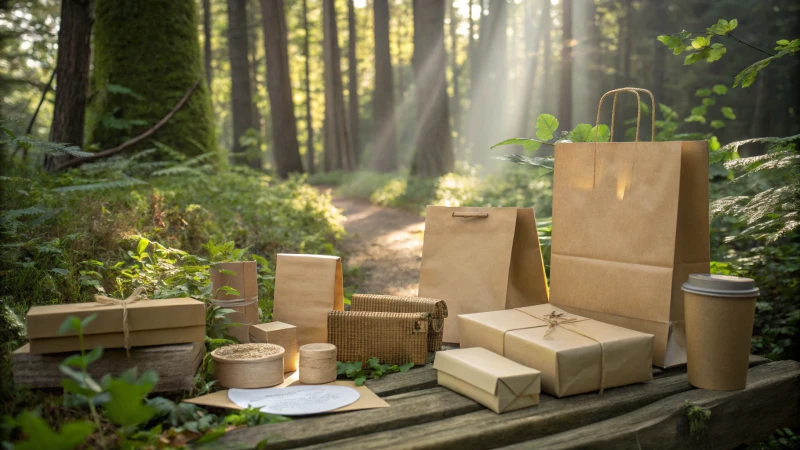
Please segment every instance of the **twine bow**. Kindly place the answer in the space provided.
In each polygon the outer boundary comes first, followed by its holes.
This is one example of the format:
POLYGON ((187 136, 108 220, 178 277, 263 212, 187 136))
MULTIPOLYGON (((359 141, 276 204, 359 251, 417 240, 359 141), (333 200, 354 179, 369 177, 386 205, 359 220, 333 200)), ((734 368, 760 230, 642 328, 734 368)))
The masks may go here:
POLYGON ((124 299, 118 299, 97 294, 95 296, 95 300, 98 305, 117 305, 123 307, 123 316, 122 323, 123 327, 124 345, 128 358, 130 346, 129 339, 130 331, 128 321, 128 312, 127 307, 131 304, 147 297, 143 292, 145 291, 145 287, 141 286, 134 290, 134 291, 131 295, 124 299))
MULTIPOLYGON (((563 313, 558 313, 554 311, 541 317, 541 319, 547 322, 547 329, 544 335, 545 340, 550 334, 555 327, 563 324, 577 321, 578 319, 574 317, 568 317, 563 313)), ((601 341, 571 327, 562 327, 565 329, 596 342, 599 344, 601 352, 600 368, 601 372, 600 386, 599 393, 602 394, 604 390, 605 380, 606 376, 605 371, 605 353, 603 345, 601 341)))

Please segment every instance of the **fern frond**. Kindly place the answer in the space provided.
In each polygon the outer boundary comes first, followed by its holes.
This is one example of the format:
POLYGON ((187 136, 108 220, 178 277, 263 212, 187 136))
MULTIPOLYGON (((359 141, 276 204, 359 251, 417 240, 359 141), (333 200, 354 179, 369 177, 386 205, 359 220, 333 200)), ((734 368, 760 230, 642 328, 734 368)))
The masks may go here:
POLYGON ((494 157, 494 159, 507 161, 521 165, 526 165, 543 168, 549 171, 554 171, 554 157, 529 157, 522 155, 512 154, 510 155, 506 155, 494 157))
POLYGON ((200 177, 204 176, 204 173, 194 168, 183 165, 176 166, 167 168, 156 171, 151 174, 152 177, 170 176, 179 175, 194 175, 200 177))
POLYGON ((106 181, 95 183, 69 186, 53 189, 53 192, 66 193, 77 192, 94 191, 123 188, 148 184, 144 181, 137 179, 128 177, 123 179, 111 181, 106 181))

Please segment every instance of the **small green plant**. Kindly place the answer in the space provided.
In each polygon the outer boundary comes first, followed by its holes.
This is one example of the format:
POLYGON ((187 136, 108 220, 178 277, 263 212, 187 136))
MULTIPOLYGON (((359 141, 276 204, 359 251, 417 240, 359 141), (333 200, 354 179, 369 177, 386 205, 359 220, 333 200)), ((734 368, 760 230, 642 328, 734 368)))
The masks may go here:
POLYGON ((789 428, 782 428, 776 430, 774 434, 764 441, 747 447, 747 450, 790 450, 800 448, 800 435, 796 434, 789 428))
POLYGON ((711 411, 707 408, 695 405, 687 400, 683 403, 683 408, 689 422, 690 430, 690 435, 697 441, 701 440, 707 429, 707 424, 711 417, 711 411))
POLYGON ((356 386, 361 386, 369 379, 378 379, 390 373, 404 373, 409 371, 415 365, 412 363, 408 363, 401 365, 380 364, 377 357, 372 357, 367 362, 366 368, 361 361, 355 362, 337 362, 337 374, 339 378, 344 378, 353 379, 356 386))

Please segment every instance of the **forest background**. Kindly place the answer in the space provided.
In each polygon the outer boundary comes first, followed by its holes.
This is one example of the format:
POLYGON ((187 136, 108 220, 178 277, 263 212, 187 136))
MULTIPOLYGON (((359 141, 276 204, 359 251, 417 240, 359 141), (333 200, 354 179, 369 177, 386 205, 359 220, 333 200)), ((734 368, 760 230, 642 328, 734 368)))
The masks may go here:
MULTIPOLYGON (((761 289, 752 351, 774 358, 800 359, 797 331, 800 320, 800 248, 797 231, 800 188, 796 142, 800 132, 797 52, 800 6, 790 0, 284 0, 71 0, 0 2, 0 114, 2 130, 0 181, 2 188, 0 283, 3 371, 8 371, 9 352, 25 342, 24 314, 31 305, 87 301, 98 291, 121 297, 143 283, 152 299, 186 295, 208 299, 210 287, 202 272, 210 262, 254 255, 261 260, 263 319, 271 314, 271 264, 279 251, 339 254, 343 217, 331 207, 330 197, 311 185, 333 186, 337 195, 421 211, 425 204, 535 207, 546 263, 549 257, 552 147, 521 139, 504 148, 490 148, 507 138, 578 139, 580 124, 594 126, 598 100, 608 90, 629 85, 651 90, 657 102, 657 140, 708 139, 713 154, 709 176, 715 215, 711 228, 713 272, 753 276, 761 289), (743 68, 778 52, 753 80, 733 82, 743 68), (723 18, 728 29, 708 32, 714 43, 695 41, 723 18), (692 31, 680 56, 674 33, 692 31), (517 165, 494 158, 515 152, 517 165)), ((632 140, 637 104, 622 96, 617 113, 617 139, 632 140)), ((8 377, 1 378, 7 413, 23 404, 8 377)), ((346 275, 349 292, 358 285, 356 268, 346 275)), ((599 122, 611 123, 609 106, 599 122)))

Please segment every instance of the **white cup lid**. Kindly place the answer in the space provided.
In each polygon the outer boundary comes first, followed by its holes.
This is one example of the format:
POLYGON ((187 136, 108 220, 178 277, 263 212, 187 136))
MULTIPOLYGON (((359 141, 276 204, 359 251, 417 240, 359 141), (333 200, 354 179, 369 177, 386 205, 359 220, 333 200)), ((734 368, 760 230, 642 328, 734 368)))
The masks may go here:
POLYGON ((682 290, 703 295, 726 297, 753 297, 759 295, 759 289, 755 287, 754 280, 749 278, 711 274, 691 274, 687 282, 682 285, 682 290))

